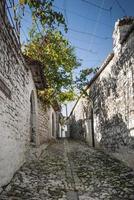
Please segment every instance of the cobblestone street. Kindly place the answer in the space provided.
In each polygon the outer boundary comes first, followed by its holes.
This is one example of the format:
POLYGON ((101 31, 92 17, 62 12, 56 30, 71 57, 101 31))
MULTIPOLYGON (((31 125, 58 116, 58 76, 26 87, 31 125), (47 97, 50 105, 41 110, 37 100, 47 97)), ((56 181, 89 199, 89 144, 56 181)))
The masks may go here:
POLYGON ((17 173, 16 173, 11 182, 5 189, 5 190, 0 196, 0 200, 24 200, 22 199, 31 200, 67 200, 73 200, 134 200, 134 171, 124 165, 119 161, 108 156, 101 151, 96 150, 89 148, 86 144, 76 141, 71 141, 63 140, 52 144, 48 146, 47 150, 44 152, 39 160, 26 162, 17 173))

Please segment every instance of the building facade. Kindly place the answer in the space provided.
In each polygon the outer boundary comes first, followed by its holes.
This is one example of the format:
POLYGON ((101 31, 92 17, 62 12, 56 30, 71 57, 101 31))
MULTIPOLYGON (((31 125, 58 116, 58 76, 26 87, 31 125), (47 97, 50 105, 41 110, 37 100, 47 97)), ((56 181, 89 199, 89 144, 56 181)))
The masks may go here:
POLYGON ((94 146, 97 148, 102 148, 114 154, 118 158, 123 160, 131 166, 134 166, 133 157, 134 159, 134 18, 129 17, 117 21, 115 25, 115 29, 113 35, 113 52, 107 57, 105 61, 96 74, 91 80, 86 90, 87 92, 87 96, 81 95, 74 108, 70 116, 70 125, 71 133, 70 133, 73 138, 79 138, 87 141, 90 146, 94 146))
POLYGON ((8 20, 5 9, 3 0, 0 3, 0 191, 3 186, 9 183, 14 174, 25 161, 26 157, 32 146, 38 147, 44 143, 52 138, 56 138, 57 130, 57 124, 56 117, 57 113, 52 106, 46 107, 43 102, 38 96, 37 91, 45 86, 45 82, 44 77, 42 72, 42 68, 41 64, 36 61, 26 58, 22 55, 19 43, 12 27, 8 20))

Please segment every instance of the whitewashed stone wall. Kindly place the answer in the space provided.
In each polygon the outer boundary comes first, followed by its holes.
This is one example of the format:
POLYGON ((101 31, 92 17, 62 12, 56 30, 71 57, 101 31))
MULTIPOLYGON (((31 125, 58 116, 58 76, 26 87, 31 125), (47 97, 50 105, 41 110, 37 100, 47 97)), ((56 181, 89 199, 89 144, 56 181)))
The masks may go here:
MULTIPOLYGON (((114 54, 108 62, 106 60, 106 65, 101 72, 92 83, 89 89, 89 97, 86 109, 89 107, 93 108, 93 116, 94 134, 95 146, 100 148, 104 148, 117 155, 117 157, 134 166, 133 157, 134 159, 134 19, 127 18, 129 19, 123 19, 117 22, 115 28, 113 36, 114 40, 114 54)), ((84 118, 81 113, 85 110, 82 104, 83 100, 84 99, 80 99, 73 112, 71 118, 75 118, 76 120, 75 126, 79 129, 78 122, 81 118, 84 124, 84 118)), ((72 132, 73 136, 75 134, 79 135, 79 133, 75 127, 76 133, 72 132)), ((84 131, 87 135, 86 128, 85 127, 84 131)), ((89 130, 90 134, 92 137, 92 134, 89 130)), ((84 140, 85 138, 88 136, 84 136, 84 140)))
MULTIPOLYGON (((90 103, 89 98, 83 95, 84 96, 81 96, 76 106, 73 111, 69 120, 68 124, 70 124, 70 126, 68 126, 69 132, 70 132, 70 136, 71 138, 84 140, 91 146, 93 146, 92 133, 92 112, 91 107, 92 109, 91 102, 90 103)), ((90 90, 87 90, 87 94, 89 91, 90 90)))
POLYGON ((85 111, 88 109, 87 104, 88 106, 88 100, 86 98, 82 97, 81 97, 78 102, 76 107, 74 108, 71 120, 72 120, 70 128, 70 137, 77 139, 82 138, 80 139, 85 139, 85 133, 86 135, 85 130, 84 123, 86 119, 87 116, 86 115, 87 112, 85 111), (85 109, 86 107, 86 110, 85 109))
POLYGON ((11 26, 8 21, 7 17, 5 16, 4 9, 1 5, 0 1, 0 190, 1 192, 1 187, 9 183, 14 174, 25 161, 26 157, 30 156, 30 153, 34 147, 38 147, 45 142, 52 138, 56 138, 57 123, 56 118, 56 113, 52 107, 46 108, 44 104, 37 96, 36 88, 33 79, 30 67, 27 66, 23 57, 15 35, 11 26), (54 117, 54 131, 52 135, 52 113, 54 117))
POLYGON ((43 143, 48 141, 50 139, 49 126, 49 111, 48 109, 40 99, 38 99, 38 133, 39 141, 39 145, 43 144, 43 143))
POLYGON ((47 142, 53 138, 56 138, 57 137, 57 133, 59 130, 58 126, 59 124, 59 119, 57 119, 57 114, 53 108, 54 107, 50 106, 49 107, 45 105, 44 104, 39 98, 38 101, 38 135, 39 145, 44 144, 42 143, 47 142), (52 135, 52 132, 52 114, 54 118, 54 131, 52 135))
POLYGON ((120 25, 120 22, 116 23, 114 34, 114 40, 116 40, 114 48, 114 56, 112 59, 91 87, 91 98, 93 102, 94 114, 95 128, 94 126, 95 131, 95 135, 97 139, 98 143, 110 150, 114 151, 123 147, 127 147, 134 148, 134 139, 133 135, 134 131, 134 114, 133 110, 134 106, 134 81, 133 77, 134 73, 134 31, 130 34, 125 43, 121 44, 122 39, 125 37, 124 32, 127 34, 128 28, 129 25, 130 29, 134 22, 128 25, 129 24, 120 25), (123 29, 123 34, 121 33, 123 29))
POLYGON ((3 19, 1 10, 0 6, 0 81, 1 79, 0 88, 0 186, 7 184, 12 177, 15 171, 21 166, 25 159, 25 155, 29 147, 30 133, 30 96, 33 89, 35 92, 35 88, 31 73, 26 67, 24 61, 17 43, 10 26, 7 21, 3 19), (7 93, 11 93, 8 97, 7 93))

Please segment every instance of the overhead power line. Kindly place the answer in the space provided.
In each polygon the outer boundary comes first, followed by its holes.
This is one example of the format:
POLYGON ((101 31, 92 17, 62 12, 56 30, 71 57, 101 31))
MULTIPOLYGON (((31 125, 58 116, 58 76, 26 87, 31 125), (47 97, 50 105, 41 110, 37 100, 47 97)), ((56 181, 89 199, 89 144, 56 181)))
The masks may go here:
MULTIPOLYGON (((43 35, 40 28, 36 19, 34 21, 36 26, 39 33, 43 36, 43 35)), ((30 9, 30 13, 28 10, 27 13, 29 13, 32 17, 32 11, 30 9)))
POLYGON ((35 19, 35 23, 38 30, 41 35, 42 37, 43 35, 38 24, 36 20, 35 19))
MULTIPOLYGON (((72 14, 85 19, 86 20, 94 22, 97 22, 97 20, 90 18, 86 16, 80 14, 76 12, 69 9, 66 9, 66 12, 68 12, 72 14)), ((101 24, 108 27, 113 27, 108 24, 102 23, 104 22, 98 22, 101 24)), ((65 11, 65 9, 57 6, 54 6, 55 8, 65 11)))
POLYGON ((94 54, 98 54, 98 53, 91 50, 90 50, 76 46, 75 47, 75 48, 80 49, 80 50, 88 52, 94 54))
POLYGON ((118 5, 121 10, 126 17, 127 15, 127 14, 125 10, 122 6, 118 0, 115 0, 115 1, 118 5))
POLYGON ((100 39, 105 40, 112 39, 109 37, 102 37, 98 35, 93 34, 89 32, 78 31, 78 30, 71 28, 69 28, 67 29, 73 32, 79 33, 92 36, 100 39))
POLYGON ((12 0, 8 0, 7 3, 9 2, 10 7, 8 8, 12 8, 13 6, 13 1, 15 0, 10 1, 12 0))
POLYGON ((87 0, 81 0, 84 2, 98 8, 103 10, 106 11, 111 12, 109 11, 113 8, 112 7, 108 8, 105 8, 98 5, 94 3, 87 0))
POLYGON ((64 9, 65 17, 67 25, 68 25, 68 19, 66 9, 66 0, 64 0, 64 4, 62 5, 64 5, 64 9))
MULTIPOLYGON (((100 9, 97 16, 97 22, 96 22, 93 30, 93 34, 96 35, 98 24, 100 20, 102 12, 102 10, 100 9)), ((95 37, 91 37, 90 40, 90 44, 89 49, 91 49, 94 41, 95 37)), ((102 0, 102 4, 101 7, 103 7, 105 0, 102 0)))
POLYGON ((103 60, 97 59, 87 59, 89 60, 82 59, 86 62, 101 62, 103 60))
MULTIPOLYGON (((89 40, 85 40, 77 38, 71 35, 70 37, 69 35, 69 40, 73 40, 71 39, 75 40, 79 42, 86 43, 87 45, 88 41, 89 40)), ((99 43, 95 42, 92 44, 97 45, 101 45, 102 47, 103 43, 99 43)))
POLYGON ((10 1, 5 1, 5 6, 7 11, 7 15, 10 22, 13 28, 14 33, 15 33, 18 43, 20 44, 20 32, 19 34, 18 29, 16 25, 17 25, 17 20, 13 18, 15 18, 14 11, 14 6, 13 8, 14 3, 14 0, 12 1, 8 0, 10 1))
POLYGON ((25 32, 23 28, 21 26, 21 30, 27 42, 29 41, 29 39, 25 32))

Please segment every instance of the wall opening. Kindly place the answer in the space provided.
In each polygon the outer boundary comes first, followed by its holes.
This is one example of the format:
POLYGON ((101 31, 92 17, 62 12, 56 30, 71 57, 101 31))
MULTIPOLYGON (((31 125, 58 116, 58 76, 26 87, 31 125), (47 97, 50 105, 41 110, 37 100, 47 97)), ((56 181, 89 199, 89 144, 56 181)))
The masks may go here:
POLYGON ((35 100, 34 91, 31 92, 30 101, 30 106, 31 104, 30 109, 30 141, 31 143, 35 143, 36 141, 36 129, 35 131, 36 126, 36 122, 35 117, 36 117, 35 108, 35 100))
POLYGON ((54 137, 55 128, 54 115, 52 112, 52 136, 54 137))
POLYGON ((95 142, 94 129, 94 116, 93 109, 91 109, 91 128, 92 132, 91 130, 92 134, 92 146, 95 147, 95 142))

